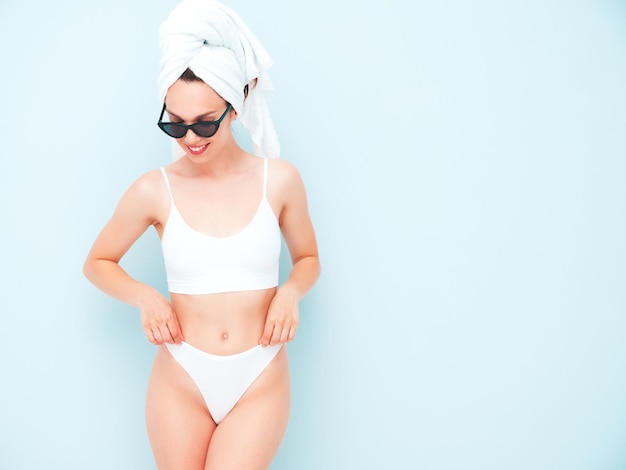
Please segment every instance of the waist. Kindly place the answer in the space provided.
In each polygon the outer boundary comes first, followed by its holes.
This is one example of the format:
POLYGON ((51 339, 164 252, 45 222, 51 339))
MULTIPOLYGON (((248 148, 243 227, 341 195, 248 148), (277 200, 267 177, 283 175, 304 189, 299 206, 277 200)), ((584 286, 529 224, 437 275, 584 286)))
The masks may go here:
POLYGON ((257 345, 262 334, 268 309, 277 288, 269 288, 255 291, 227 292, 212 294, 192 295, 171 293, 170 297, 172 306, 176 314, 186 342, 193 346, 210 354, 223 355, 230 355, 239 353, 257 345))

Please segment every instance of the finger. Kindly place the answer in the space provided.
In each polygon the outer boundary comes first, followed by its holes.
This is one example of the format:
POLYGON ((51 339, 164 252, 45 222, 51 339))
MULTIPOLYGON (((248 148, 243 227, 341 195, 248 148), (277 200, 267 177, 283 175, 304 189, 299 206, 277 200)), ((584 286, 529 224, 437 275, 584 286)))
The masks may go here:
POLYGON ((172 322, 171 322, 173 327, 175 331, 173 335, 173 336, 178 343, 184 341, 184 336, 180 324, 176 315, 174 313, 174 317, 172 322))
POLYGON ((287 342, 289 337, 290 331, 290 327, 283 327, 281 332, 279 341, 281 344, 287 342))
POLYGON ((173 341, 171 334, 167 325, 168 324, 164 324, 159 326, 158 331, 160 335, 161 339, 163 343, 172 343, 173 341))
POLYGON ((154 328, 156 329, 152 330, 152 334, 154 338, 155 342, 155 344, 162 344, 163 340, 163 339, 160 332, 158 328, 154 328))
POLYGON ((294 325, 290 327, 288 336, 287 341, 288 342, 292 341, 295 338, 297 327, 298 326, 294 325))
POLYGON ((157 344, 158 344, 151 329, 145 329, 145 333, 147 338, 149 342, 156 345, 157 344))
POLYGON ((167 323, 167 325, 166 325, 174 343, 180 343, 184 340, 181 329, 180 328, 177 321, 173 319, 173 321, 167 323))
POLYGON ((272 336, 270 340, 270 345, 274 345, 279 343, 283 328, 283 327, 284 326, 276 324, 274 328, 272 336))
POLYGON ((274 327, 272 323, 266 321, 263 333, 261 338, 259 342, 262 346, 267 346, 270 342, 274 327))

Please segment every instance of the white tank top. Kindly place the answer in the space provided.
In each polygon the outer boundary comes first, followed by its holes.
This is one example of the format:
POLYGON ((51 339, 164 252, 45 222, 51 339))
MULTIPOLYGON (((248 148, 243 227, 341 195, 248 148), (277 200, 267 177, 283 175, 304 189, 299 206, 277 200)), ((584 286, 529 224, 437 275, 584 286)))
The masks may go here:
POLYGON ((170 212, 162 236, 162 248, 169 291, 173 293, 188 294, 209 294, 213 293, 267 289, 278 285, 279 259, 281 244, 281 236, 279 224, 267 199, 267 185, 268 161, 264 158, 263 195, 255 215, 246 227, 232 236, 224 237, 215 237, 196 231, 186 223, 176 208, 165 169, 161 168, 170 196, 170 212))

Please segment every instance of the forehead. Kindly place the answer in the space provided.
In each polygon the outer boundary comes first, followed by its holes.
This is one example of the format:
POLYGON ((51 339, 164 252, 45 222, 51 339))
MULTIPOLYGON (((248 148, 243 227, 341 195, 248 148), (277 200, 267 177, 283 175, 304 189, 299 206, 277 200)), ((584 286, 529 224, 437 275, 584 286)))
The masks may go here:
POLYGON ((212 112, 216 112, 223 108, 225 104, 225 100, 213 90, 210 86, 203 82, 184 82, 178 79, 168 90, 165 101, 167 111, 176 115, 184 119, 191 119, 212 112))

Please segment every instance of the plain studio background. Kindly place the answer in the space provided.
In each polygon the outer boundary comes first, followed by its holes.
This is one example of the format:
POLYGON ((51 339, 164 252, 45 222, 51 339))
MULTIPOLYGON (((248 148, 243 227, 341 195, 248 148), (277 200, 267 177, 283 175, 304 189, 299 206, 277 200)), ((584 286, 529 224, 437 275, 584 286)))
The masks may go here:
MULTIPOLYGON (((270 73, 277 88, 271 105, 285 157, 298 166, 306 183, 322 256, 323 277, 301 306, 301 329, 290 349, 294 401, 289 430, 272 469, 583 470, 626 469, 626 273, 626 4, 616 0, 504 2, 495 0, 295 2, 235 0, 228 2, 255 31, 277 63, 270 73)), ((106 297, 82 277, 82 263, 90 245, 128 185, 143 172, 170 162, 170 141, 155 126, 162 105, 157 101, 158 27, 176 1, 0 1, 1 82, 0 237, 3 294, 0 421, 0 469, 152 469, 153 463, 144 426, 144 397, 154 349, 145 339, 136 310, 106 297)), ((131 274, 166 291, 158 236, 150 230, 122 262, 131 274)))

